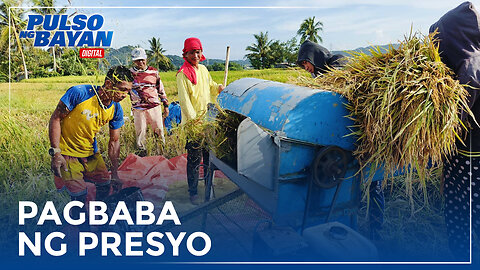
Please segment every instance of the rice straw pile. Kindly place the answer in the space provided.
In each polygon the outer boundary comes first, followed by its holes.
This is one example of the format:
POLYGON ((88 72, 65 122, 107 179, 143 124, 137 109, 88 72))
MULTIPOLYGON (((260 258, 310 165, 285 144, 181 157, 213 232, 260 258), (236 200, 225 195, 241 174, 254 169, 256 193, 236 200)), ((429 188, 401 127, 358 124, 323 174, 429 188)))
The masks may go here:
POLYGON ((185 135, 187 139, 193 140, 198 143, 200 148, 206 147, 207 143, 207 133, 211 132, 211 130, 215 128, 212 126, 216 125, 216 121, 209 123, 206 118, 208 114, 204 113, 195 118, 188 121, 183 125, 179 126, 182 128, 185 135))
POLYGON ((187 138, 194 138, 201 148, 205 147, 211 150, 213 150, 217 158, 221 159, 236 167, 236 161, 237 129, 241 121, 245 119, 244 116, 223 110, 218 104, 215 104, 216 114, 214 118, 210 116, 206 112, 196 118, 189 121, 182 126, 187 138))
MULTIPOLYGON (((465 110, 472 116, 466 102, 468 93, 458 81, 452 78, 453 72, 442 63, 433 35, 423 36, 417 33, 405 38, 396 49, 392 46, 382 52, 380 48, 370 50, 371 55, 360 52, 352 52, 350 60, 343 69, 333 69, 316 79, 299 78, 298 82, 302 85, 334 91, 344 95, 348 100, 347 108, 350 112, 349 118, 355 121, 352 134, 358 137, 358 147, 354 153, 363 165, 375 170, 384 164, 386 178, 397 170, 404 172, 407 180, 412 180, 413 172, 417 172, 422 184, 428 178, 430 169, 441 165, 445 157, 452 155, 456 151, 455 142, 465 127, 460 120, 460 111, 465 110)), ((411 184, 406 190, 411 195, 411 184)))

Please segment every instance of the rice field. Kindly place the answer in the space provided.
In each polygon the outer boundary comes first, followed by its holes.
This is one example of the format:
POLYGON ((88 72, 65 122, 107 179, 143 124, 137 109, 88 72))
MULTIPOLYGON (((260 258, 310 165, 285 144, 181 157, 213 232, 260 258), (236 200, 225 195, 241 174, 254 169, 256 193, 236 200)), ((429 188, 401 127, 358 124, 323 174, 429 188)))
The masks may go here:
MULTIPOLYGON (((16 83, 8 84, 0 84, 0 201, 3 209, 0 213, 1 223, 11 225, 0 229, 0 243, 8 243, 6 237, 16 230, 18 206, 18 200, 30 200, 42 204, 49 199, 61 206, 70 200, 66 193, 58 193, 55 189, 50 168, 50 158, 47 152, 49 147, 48 134, 48 124, 49 118, 59 99, 71 85, 92 83, 101 84, 104 78, 86 77, 60 77, 33 79, 16 83)), ((415 212, 411 213, 411 206, 400 181, 396 181, 396 186, 386 191, 387 195, 385 225, 381 233, 385 242, 378 242, 379 249, 385 257, 402 249, 407 245, 421 246, 421 249, 406 251, 415 258, 428 258, 440 254, 449 254, 446 244, 442 207, 442 197, 440 193, 440 181, 430 183, 428 198, 423 196, 421 183, 414 183, 412 188, 415 199, 415 212), (406 232, 414 231, 422 236, 426 235, 431 241, 406 232), (413 239, 418 239, 417 243, 411 243, 413 239), (394 246, 384 243, 396 243, 394 246)), ((147 150, 149 155, 163 155, 170 158, 184 153, 185 135, 178 128, 167 140, 166 145, 160 145, 151 132, 148 137, 147 150)), ((309 75, 303 71, 291 70, 268 69, 268 70, 229 71, 229 82, 245 77, 252 77, 283 82, 294 82, 299 75, 309 75)), ((135 152, 135 138, 133 121, 126 121, 126 125, 122 128, 120 160, 124 160, 127 154, 135 152)), ((160 73, 170 102, 177 100, 175 72, 160 73)), ((366 207, 363 202, 360 212, 360 231, 366 235, 365 220, 366 207)), ((108 129, 104 129, 98 137, 100 147, 105 147, 108 140, 108 129)), ((128 98, 121 102, 126 117, 130 117, 130 102, 128 98)), ((213 79, 220 83, 223 79, 223 72, 211 72, 213 79)), ((101 149, 107 162, 105 148, 101 149)), ((16 242, 10 244, 15 251, 16 242)))

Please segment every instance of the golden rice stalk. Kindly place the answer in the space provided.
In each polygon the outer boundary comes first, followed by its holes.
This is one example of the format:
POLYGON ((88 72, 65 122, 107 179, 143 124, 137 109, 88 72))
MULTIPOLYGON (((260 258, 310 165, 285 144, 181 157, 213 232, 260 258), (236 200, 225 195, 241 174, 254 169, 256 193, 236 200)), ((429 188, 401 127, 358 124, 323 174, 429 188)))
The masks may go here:
POLYGON ((215 128, 214 132, 209 132, 209 144, 212 145, 212 148, 218 158, 223 160, 232 166, 236 168, 237 158, 237 131, 240 124, 245 118, 245 116, 238 114, 234 112, 221 109, 217 104, 218 113, 216 119, 217 124, 214 126, 215 128))
POLYGON ((216 116, 209 116, 208 112, 205 112, 196 118, 189 121, 182 126, 187 138, 191 139, 198 143, 200 148, 207 148, 214 151, 217 158, 225 160, 232 163, 236 163, 236 133, 240 122, 246 117, 223 110, 218 104, 215 104, 216 112, 216 116))
MULTIPOLYGON (((417 33, 405 38, 396 50, 392 45, 385 52, 378 48, 370 50, 371 55, 360 52, 352 52, 349 63, 342 69, 333 69, 316 79, 300 78, 297 83, 306 86, 334 91, 344 95, 349 101, 347 107, 350 112, 349 117, 355 121, 352 134, 358 137, 358 144, 354 153, 364 166, 375 170, 384 165, 385 178, 397 171, 405 172, 407 180, 411 180, 413 172, 417 172, 422 184, 427 179, 431 168, 441 165, 443 160, 456 152, 455 142, 465 127, 459 117, 462 109, 472 115, 466 103, 468 93, 458 81, 452 78, 453 73, 441 60, 433 35, 424 36, 417 33)), ((411 184, 406 191, 411 194, 411 184)))

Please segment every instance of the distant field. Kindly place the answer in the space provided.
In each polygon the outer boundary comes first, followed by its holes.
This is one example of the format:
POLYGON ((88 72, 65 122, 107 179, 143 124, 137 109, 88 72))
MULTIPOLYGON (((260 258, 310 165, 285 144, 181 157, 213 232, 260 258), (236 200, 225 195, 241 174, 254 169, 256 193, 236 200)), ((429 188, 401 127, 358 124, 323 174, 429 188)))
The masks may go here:
MULTIPOLYGON (((38 91, 53 90, 63 91, 64 88, 71 85, 92 83, 93 84, 100 84, 104 81, 104 76, 66 76, 62 77, 36 78, 22 81, 22 82, 12 84, 12 91, 24 89, 26 85, 33 87, 38 91)), ((307 74, 306 72, 298 69, 266 69, 264 70, 255 70, 229 71, 227 84, 241 78, 250 77, 282 82, 286 83, 294 80, 300 74, 307 74)), ((176 71, 172 71, 168 72, 161 72, 160 75, 170 100, 176 100, 177 93, 176 86, 176 71)), ((218 83, 223 83, 224 75, 224 71, 212 71, 210 73, 214 81, 218 83)), ((0 90, 2 90, 9 85, 7 84, 0 84, 0 90)))

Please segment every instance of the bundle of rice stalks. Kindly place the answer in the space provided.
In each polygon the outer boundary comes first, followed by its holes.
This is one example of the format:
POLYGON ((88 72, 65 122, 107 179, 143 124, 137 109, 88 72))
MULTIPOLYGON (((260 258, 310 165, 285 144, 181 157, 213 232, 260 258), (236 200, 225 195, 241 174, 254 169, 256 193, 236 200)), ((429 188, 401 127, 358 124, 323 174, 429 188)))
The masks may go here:
MULTIPOLYGON (((407 180, 411 180, 413 172, 417 172, 422 184, 427 179, 431 168, 441 165, 444 158, 451 155, 456 151, 455 142, 464 127, 458 115, 462 109, 471 114, 466 102, 468 93, 460 83, 452 78, 453 72, 442 63, 433 35, 425 36, 417 33, 405 38, 396 50, 393 46, 382 52, 380 48, 370 50, 371 55, 360 52, 352 52, 350 62, 342 69, 333 69, 324 75, 314 80, 302 79, 300 84, 339 92, 348 99, 349 118, 355 121, 352 134, 358 137, 358 146, 354 153, 363 164, 374 170, 383 165, 385 170, 385 178, 397 171, 405 172, 407 180)), ((411 185, 407 185, 407 193, 411 194, 411 185)))
POLYGON ((217 157, 225 162, 234 168, 237 168, 237 131, 240 124, 246 117, 234 112, 228 111, 221 109, 217 104, 218 113, 215 120, 216 124, 214 127, 214 132, 207 133, 209 136, 209 144, 217 157))
POLYGON ((197 117, 188 121, 184 124, 183 124, 171 130, 183 133, 187 141, 196 145, 194 147, 210 149, 211 147, 209 141, 216 128, 217 122, 212 119, 208 117, 208 113, 206 111, 200 115, 197 115, 197 117))
POLYGON ((194 119, 189 120, 185 124, 180 126, 181 129, 183 129, 185 135, 188 140, 196 142, 201 149, 207 145, 207 133, 212 129, 211 127, 217 123, 213 122, 208 122, 206 116, 205 112, 194 119))
POLYGON ((187 138, 196 142, 201 148, 206 147, 209 149, 213 150, 217 158, 222 159, 231 165, 236 166, 236 153, 237 129, 240 123, 245 117, 234 113, 223 110, 218 104, 214 104, 215 106, 210 113, 206 112, 196 118, 189 121, 182 126, 187 138))

